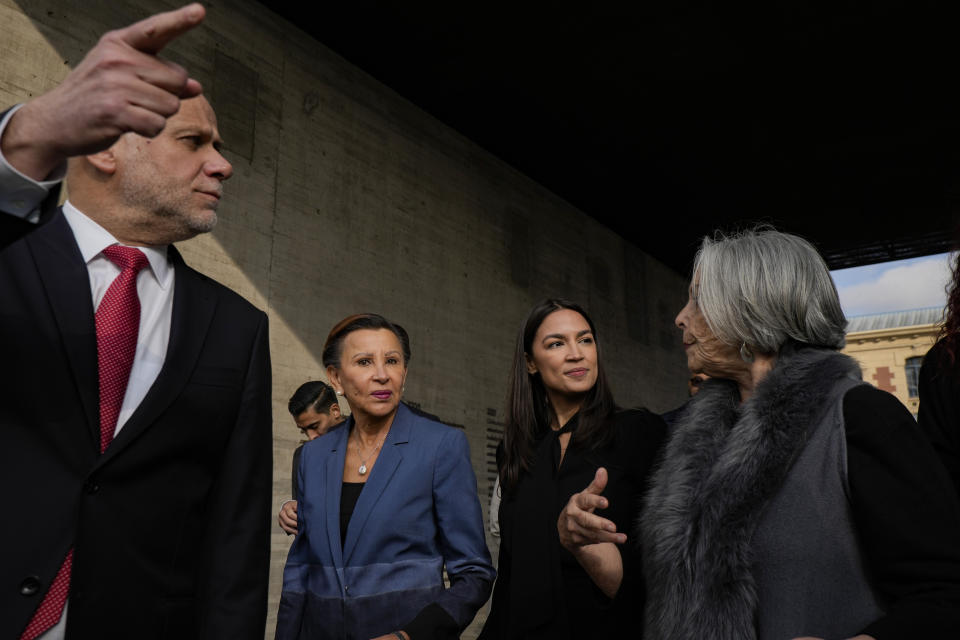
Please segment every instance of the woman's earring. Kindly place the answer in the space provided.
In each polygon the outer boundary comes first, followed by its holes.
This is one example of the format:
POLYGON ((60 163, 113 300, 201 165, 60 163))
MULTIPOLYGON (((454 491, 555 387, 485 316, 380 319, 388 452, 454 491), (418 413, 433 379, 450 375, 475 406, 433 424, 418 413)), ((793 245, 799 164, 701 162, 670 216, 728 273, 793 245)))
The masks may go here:
POLYGON ((341 396, 343 396, 343 391, 341 390, 336 390, 336 395, 341 396))
POLYGON ((749 364, 754 361, 754 354, 746 344, 747 343, 743 342, 740 348, 739 353, 742 360, 749 364))

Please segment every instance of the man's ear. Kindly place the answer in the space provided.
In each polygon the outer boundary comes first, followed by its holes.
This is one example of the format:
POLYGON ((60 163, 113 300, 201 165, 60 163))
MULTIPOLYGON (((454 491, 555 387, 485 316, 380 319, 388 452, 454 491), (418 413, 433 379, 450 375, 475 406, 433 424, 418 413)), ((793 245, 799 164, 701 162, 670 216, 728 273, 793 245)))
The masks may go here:
POLYGON ((335 402, 330 405, 329 410, 329 414, 335 419, 339 419, 341 416, 341 411, 340 406, 338 402, 335 402))
POLYGON ((103 151, 85 156, 85 160, 100 172, 108 175, 112 175, 116 172, 118 164, 117 156, 113 146, 103 151))

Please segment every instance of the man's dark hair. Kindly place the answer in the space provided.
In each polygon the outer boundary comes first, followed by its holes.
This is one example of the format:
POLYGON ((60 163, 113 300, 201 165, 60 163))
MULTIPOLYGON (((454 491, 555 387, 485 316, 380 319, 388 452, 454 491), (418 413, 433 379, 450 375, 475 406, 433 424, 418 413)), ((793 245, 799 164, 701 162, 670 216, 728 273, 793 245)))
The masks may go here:
POLYGON ((321 381, 308 381, 298 388, 288 402, 288 411, 295 418, 311 407, 318 413, 328 414, 333 403, 337 402, 336 395, 332 387, 321 381))

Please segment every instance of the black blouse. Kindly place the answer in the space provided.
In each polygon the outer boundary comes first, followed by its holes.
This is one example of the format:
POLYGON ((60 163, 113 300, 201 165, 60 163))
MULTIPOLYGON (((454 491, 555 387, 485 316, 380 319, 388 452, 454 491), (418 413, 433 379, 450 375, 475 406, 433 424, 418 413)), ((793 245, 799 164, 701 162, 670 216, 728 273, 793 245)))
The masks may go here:
POLYGON ((952 363, 943 342, 937 342, 925 356, 919 377, 919 388, 920 402, 918 414, 919 425, 930 440, 941 461, 950 475, 956 492, 960 496, 960 360, 952 363))
MULTIPOLYGON (((665 425, 659 417, 645 410, 618 411, 609 423, 614 435, 610 444, 597 450, 580 449, 573 438, 560 463, 559 432, 550 431, 538 442, 533 470, 523 475, 515 493, 504 492, 499 514, 501 539, 497 581, 494 590, 491 611, 480 639, 530 638, 575 639, 609 637, 639 637, 644 595, 639 546, 631 533, 648 477, 665 437, 665 425), (593 479, 596 469, 605 466, 610 477, 604 495, 609 500, 610 508, 595 513, 615 522, 618 531, 628 534, 628 543, 619 546, 625 576, 614 599, 606 598, 570 553, 560 545, 556 525, 561 510, 573 494, 583 490, 593 479)), ((576 429, 576 416, 563 431, 576 429)))
POLYGON ((904 406, 893 396, 865 384, 846 393, 843 404, 851 508, 869 575, 886 608, 886 615, 861 631, 880 640, 960 637, 960 505, 947 476, 928 441, 904 406))
POLYGON ((341 488, 340 511, 340 522, 341 544, 343 546, 345 539, 348 526, 357 502, 365 485, 365 482, 343 482, 341 488))

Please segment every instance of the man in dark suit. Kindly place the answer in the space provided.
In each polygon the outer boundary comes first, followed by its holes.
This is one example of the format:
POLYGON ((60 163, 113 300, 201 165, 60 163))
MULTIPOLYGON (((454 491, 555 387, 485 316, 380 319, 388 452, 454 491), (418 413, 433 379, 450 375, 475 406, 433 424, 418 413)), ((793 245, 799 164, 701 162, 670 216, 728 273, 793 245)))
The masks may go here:
POLYGON ((171 244, 212 228, 223 184, 233 170, 220 152, 215 113, 184 70, 155 56, 165 43, 203 20, 203 7, 191 5, 107 34, 60 86, 19 108, 0 114, 0 352, 0 476, 6 488, 0 502, 7 524, 0 531, 0 638, 262 638, 265 626, 272 480, 271 388, 266 315, 232 292, 188 267, 171 244), (61 209, 55 206, 57 184, 67 156, 70 197, 61 209))

